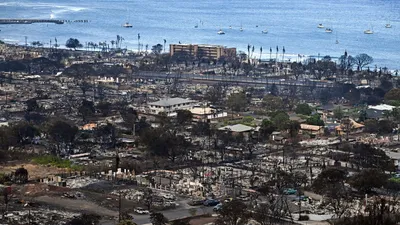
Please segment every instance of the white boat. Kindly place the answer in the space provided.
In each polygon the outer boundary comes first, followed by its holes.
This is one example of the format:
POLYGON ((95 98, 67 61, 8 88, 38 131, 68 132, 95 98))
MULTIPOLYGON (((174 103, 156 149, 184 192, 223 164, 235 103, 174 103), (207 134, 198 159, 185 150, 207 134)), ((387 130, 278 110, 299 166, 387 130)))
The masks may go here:
POLYGON ((126 22, 123 26, 123 27, 128 28, 132 28, 133 27, 130 23, 126 22))
POLYGON ((263 34, 267 34, 268 32, 268 30, 263 30, 262 32, 263 34))
POLYGON ((316 27, 320 28, 324 28, 323 24, 318 24, 318 26, 316 27))
POLYGON ((364 31, 364 34, 373 34, 374 32, 372 30, 368 29, 364 31))
POLYGON ((327 33, 332 33, 334 31, 330 28, 326 28, 325 31, 327 33))
POLYGON ((217 34, 222 35, 226 34, 225 33, 221 28, 217 33, 217 34))
POLYGON ((392 25, 391 24, 387 24, 386 23, 385 28, 392 28, 392 25))
POLYGON ((229 29, 232 29, 232 26, 229 26, 229 29))
POLYGON ((243 30, 242 26, 240 29, 241 33, 243 30))

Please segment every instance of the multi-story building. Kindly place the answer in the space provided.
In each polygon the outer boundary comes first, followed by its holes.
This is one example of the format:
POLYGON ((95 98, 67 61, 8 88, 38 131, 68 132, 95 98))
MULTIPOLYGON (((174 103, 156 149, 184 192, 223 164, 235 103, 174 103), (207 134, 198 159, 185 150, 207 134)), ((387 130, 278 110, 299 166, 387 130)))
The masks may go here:
POLYGON ((178 110, 188 110, 192 109, 197 102, 192 100, 180 98, 165 98, 163 99, 158 100, 160 101, 152 102, 148 103, 149 113, 154 114, 158 114, 162 112, 168 114, 166 115, 170 115, 172 114, 178 110))
POLYGON ((218 45, 209 45, 199 44, 201 45, 193 44, 170 44, 170 55, 173 56, 174 54, 181 53, 185 53, 191 55, 195 57, 206 57, 212 59, 218 59, 223 56, 229 57, 233 57, 236 56, 236 48, 228 48, 224 46, 218 45))

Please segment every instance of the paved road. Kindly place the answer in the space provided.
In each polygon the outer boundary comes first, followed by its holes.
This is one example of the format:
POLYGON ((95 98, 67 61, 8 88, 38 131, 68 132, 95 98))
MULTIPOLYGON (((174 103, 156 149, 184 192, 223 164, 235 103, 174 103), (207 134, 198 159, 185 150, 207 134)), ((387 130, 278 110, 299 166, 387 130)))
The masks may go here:
MULTIPOLYGON (((169 210, 161 211, 168 220, 173 220, 177 219, 191 216, 190 212, 189 214, 189 209, 192 208, 196 208, 197 210, 196 214, 199 215, 203 214, 212 213, 213 211, 213 207, 198 206, 192 207, 183 206, 178 208, 169 210)), ((142 215, 132 214, 134 222, 139 225, 147 224, 151 224, 150 220, 149 215, 142 215)), ((114 225, 117 223, 114 221, 101 221, 100 225, 114 225)))
MULTIPOLYGON (((183 207, 178 207, 180 208, 170 210, 162 211, 163 214, 170 220, 171 220, 192 216, 189 212, 189 208, 183 207)), ((133 215, 134 217, 134 222, 138 224, 138 225, 151 223, 150 220, 149 215, 133 215)), ((200 206, 202 207, 197 206, 199 207, 190 207, 192 208, 196 208, 197 210, 197 215, 211 213, 213 212, 213 207, 206 207, 200 206)))
POLYGON ((238 76, 231 76, 211 75, 189 74, 170 74, 155 72, 146 72, 142 71, 137 74, 133 77, 144 79, 168 79, 168 78, 172 79, 176 77, 182 80, 204 81, 223 82, 237 83, 246 84, 258 84, 263 85, 272 84, 281 85, 300 86, 304 86, 327 87, 333 87, 335 83, 331 83, 320 81, 306 81, 292 80, 288 80, 273 78, 257 78, 238 76))

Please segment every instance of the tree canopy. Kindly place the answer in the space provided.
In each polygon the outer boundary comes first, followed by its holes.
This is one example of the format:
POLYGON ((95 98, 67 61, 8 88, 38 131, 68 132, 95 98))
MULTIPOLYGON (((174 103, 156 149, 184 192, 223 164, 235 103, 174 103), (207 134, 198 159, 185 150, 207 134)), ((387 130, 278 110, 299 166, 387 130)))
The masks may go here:
POLYGON ((304 103, 305 104, 301 104, 297 105, 295 112, 298 114, 307 115, 311 115, 312 111, 312 109, 308 104, 304 103))
POLYGON ((244 110, 247 106, 247 98, 244 92, 239 92, 241 93, 234 93, 229 96, 228 99, 227 103, 229 108, 233 111, 238 112, 244 110))
POLYGON ((72 38, 71 38, 67 40, 66 43, 66 47, 69 48, 73 48, 75 50, 76 48, 80 48, 83 47, 81 43, 80 43, 78 39, 72 38))

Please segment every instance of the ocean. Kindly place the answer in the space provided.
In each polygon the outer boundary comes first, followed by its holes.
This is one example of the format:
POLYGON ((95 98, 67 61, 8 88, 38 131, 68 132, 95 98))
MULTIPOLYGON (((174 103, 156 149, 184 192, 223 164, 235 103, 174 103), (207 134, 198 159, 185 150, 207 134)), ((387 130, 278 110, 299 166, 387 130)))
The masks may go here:
POLYGON ((57 38, 59 44, 64 45, 67 39, 72 37, 79 39, 81 43, 106 41, 108 43, 119 35, 124 38, 122 46, 136 51, 138 47, 138 36, 140 32, 140 43, 150 47, 166 40, 167 45, 174 43, 216 44, 231 47, 247 52, 247 45, 255 46, 254 56, 260 56, 260 47, 264 48, 261 57, 268 60, 270 47, 274 58, 277 45, 281 54, 284 46, 286 51, 285 58, 295 60, 298 55, 339 57, 346 50, 351 55, 366 53, 374 58, 374 63, 369 67, 387 67, 392 70, 400 69, 400 0, 359 0, 355 1, 341 0, 229 0, 148 0, 144 1, 132 0, 31 0, 8 1, 2 0, 0 4, 0 18, 28 18, 74 20, 89 20, 89 23, 43 24, 15 25, 0 25, 0 40, 12 43, 24 44, 26 35, 28 42, 39 41, 48 44, 57 38), (319 23, 332 29, 333 33, 326 33, 324 29, 317 29, 319 23), (128 29, 121 26, 127 21, 134 27, 128 29), (366 29, 374 30, 374 34, 363 34, 366 29), (216 34, 221 28, 226 35, 216 34), (384 28, 387 23, 392 24, 392 28, 384 28), (268 34, 263 34, 262 30, 268 30, 268 34))

